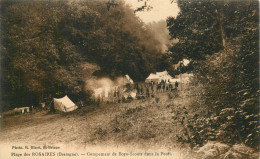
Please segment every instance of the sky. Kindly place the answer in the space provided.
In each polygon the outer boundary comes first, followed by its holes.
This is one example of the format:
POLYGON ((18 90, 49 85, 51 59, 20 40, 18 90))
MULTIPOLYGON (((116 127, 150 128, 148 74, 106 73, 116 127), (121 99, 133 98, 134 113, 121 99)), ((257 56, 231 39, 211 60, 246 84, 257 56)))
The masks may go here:
MULTIPOLYGON (((170 0, 149 0, 147 3, 147 5, 149 5, 153 7, 152 10, 148 11, 144 11, 136 12, 136 14, 139 18, 143 20, 143 22, 147 23, 155 21, 156 22, 162 20, 166 20, 168 16, 176 17, 179 11, 179 9, 177 5, 177 3, 171 3, 170 0)), ((127 3, 133 7, 133 9, 135 9, 143 5, 145 3, 143 2, 138 2, 138 0, 125 0, 126 2, 127 3)))

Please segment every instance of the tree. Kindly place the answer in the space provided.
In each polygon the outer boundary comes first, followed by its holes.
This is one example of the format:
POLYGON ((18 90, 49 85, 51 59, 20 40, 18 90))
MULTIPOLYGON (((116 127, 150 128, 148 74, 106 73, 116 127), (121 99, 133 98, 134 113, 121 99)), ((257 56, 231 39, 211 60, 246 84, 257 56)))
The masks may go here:
POLYGON ((192 60, 204 60, 206 55, 210 55, 222 49, 223 49, 222 36, 221 28, 222 28, 221 22, 219 18, 220 10, 218 6, 217 2, 211 1, 178 1, 178 5, 180 9, 179 15, 175 18, 168 18, 167 23, 168 28, 170 32, 171 39, 178 39, 179 42, 169 49, 176 56, 177 54, 177 58, 181 60, 185 58, 192 60))
MULTIPOLYGON (((103 76, 107 76, 114 78, 121 75, 128 74, 136 81, 143 81, 155 67, 157 59, 161 56, 160 44, 149 28, 142 23, 135 15, 131 9, 122 2, 118 3, 117 7, 107 10, 105 4, 101 2, 100 3, 86 2, 75 2, 75 4, 70 4, 70 6, 66 12, 81 15, 76 18, 74 17, 63 22, 62 22, 61 26, 67 28, 66 35, 64 31, 64 37, 69 35, 68 40, 72 42, 76 46, 83 52, 83 56, 96 62, 102 69, 95 73, 103 76), (73 7, 77 7, 80 5, 83 9, 77 12, 73 7), (87 29, 83 26, 89 27, 87 29)), ((61 30, 65 31, 66 30, 61 28, 61 30)))
POLYGON ((58 97, 68 94, 75 102, 81 98, 86 99, 85 95, 90 94, 83 90, 86 76, 83 71, 86 63, 95 63, 100 66, 99 75, 114 78, 122 75, 129 74, 136 81, 143 81, 150 72, 155 71, 158 61, 161 57, 161 48, 160 44, 148 27, 137 18, 131 9, 121 1, 116 7, 112 7, 108 10, 106 5, 106 1, 29 1, 25 2, 11 1, 0 1, 3 8, 1 18, 4 22, 2 35, 4 39, 1 43, 1 49, 6 51, 1 56, 1 60, 3 76, 1 82, 5 84, 3 90, 7 100, 13 107, 35 104, 39 103, 42 99, 42 95, 51 95, 51 97, 58 97))
POLYGON ((206 1, 189 1, 181 2, 180 0, 179 4, 182 10, 179 16, 175 19, 169 19, 168 22, 172 37, 180 38, 178 43, 170 49, 179 59, 188 58, 192 60, 194 64, 193 72, 194 76, 192 85, 194 86, 193 93, 196 97, 193 101, 191 110, 197 108, 196 113, 200 113, 200 118, 195 118, 191 117, 191 123, 186 128, 192 132, 189 141, 193 146, 198 144, 201 145, 210 140, 215 140, 230 144, 243 143, 258 149, 259 133, 257 127, 259 127, 258 118, 259 120, 259 86, 259 81, 258 77, 259 73, 258 44, 259 3, 256 1, 220 1, 216 2, 206 1), (217 35, 217 40, 205 37, 204 32, 208 32, 209 37, 215 37, 212 35, 217 35), (195 20, 189 18, 195 15, 199 18, 195 20), (196 31, 197 23, 199 27, 196 31), (197 35, 202 32, 201 36, 197 35))

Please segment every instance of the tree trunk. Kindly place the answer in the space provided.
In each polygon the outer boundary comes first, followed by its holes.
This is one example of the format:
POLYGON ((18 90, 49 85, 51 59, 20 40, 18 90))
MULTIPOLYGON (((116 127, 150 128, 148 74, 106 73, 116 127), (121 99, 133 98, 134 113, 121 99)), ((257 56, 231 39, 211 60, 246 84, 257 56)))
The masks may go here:
POLYGON ((220 32, 222 41, 222 45, 224 48, 224 50, 226 46, 225 35, 223 25, 223 17, 224 17, 223 13, 222 8, 224 5, 223 3, 222 5, 222 2, 218 2, 221 4, 217 4, 219 5, 219 9, 216 9, 217 14, 218 16, 218 20, 220 28, 220 32))
POLYGON ((220 31, 221 32, 222 44, 225 50, 226 43, 225 40, 225 35, 223 25, 223 13, 220 13, 219 17, 220 31))

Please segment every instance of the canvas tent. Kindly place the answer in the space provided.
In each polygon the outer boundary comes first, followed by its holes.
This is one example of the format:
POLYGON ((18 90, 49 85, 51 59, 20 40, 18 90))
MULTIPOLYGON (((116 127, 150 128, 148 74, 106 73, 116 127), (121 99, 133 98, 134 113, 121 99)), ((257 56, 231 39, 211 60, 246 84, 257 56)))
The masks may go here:
POLYGON ((128 83, 134 84, 132 83, 134 83, 132 79, 131 79, 129 75, 125 75, 125 76, 128 81, 128 83))
POLYGON ((54 108, 59 111, 65 112, 69 112, 74 110, 78 108, 68 97, 67 95, 62 98, 58 98, 60 99, 57 98, 54 98, 54 108))
POLYGON ((173 78, 175 79, 170 79, 170 82, 173 83, 177 82, 180 83, 182 81, 178 78, 173 78))
POLYGON ((159 77, 155 74, 151 73, 146 79, 146 82, 149 82, 154 81, 154 82, 159 80, 159 77))
POLYGON ((164 71, 162 72, 158 72, 154 73, 156 74, 152 73, 147 77, 145 81, 148 82, 152 82, 150 81, 156 82, 160 82, 162 80, 166 80, 167 83, 169 79, 170 80, 174 78, 168 74, 170 73, 166 72, 168 71, 164 71))

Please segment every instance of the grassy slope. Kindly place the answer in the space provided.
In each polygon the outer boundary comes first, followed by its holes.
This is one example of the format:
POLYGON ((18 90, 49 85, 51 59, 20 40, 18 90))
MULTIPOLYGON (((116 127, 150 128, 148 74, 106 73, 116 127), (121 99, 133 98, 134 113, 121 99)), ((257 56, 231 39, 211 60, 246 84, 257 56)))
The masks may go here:
POLYGON ((103 104, 99 107, 92 105, 93 106, 88 106, 74 112, 65 114, 49 114, 45 111, 35 112, 28 114, 19 115, 7 117, 2 119, 2 124, 0 140, 3 143, 17 141, 15 142, 38 144, 54 144, 59 143, 70 144, 74 144, 82 146, 103 145, 115 146, 126 145, 147 150, 150 149, 157 149, 162 148, 170 151, 178 149, 178 151, 186 151, 183 153, 188 153, 188 148, 184 145, 177 142, 176 135, 180 135, 184 132, 177 116, 184 113, 185 109, 184 107, 188 104, 189 100, 183 98, 184 94, 180 92, 180 96, 172 99, 169 99, 166 93, 156 94, 160 101, 157 103, 154 97, 143 101, 139 100, 135 100, 130 103, 108 104, 103 104))

